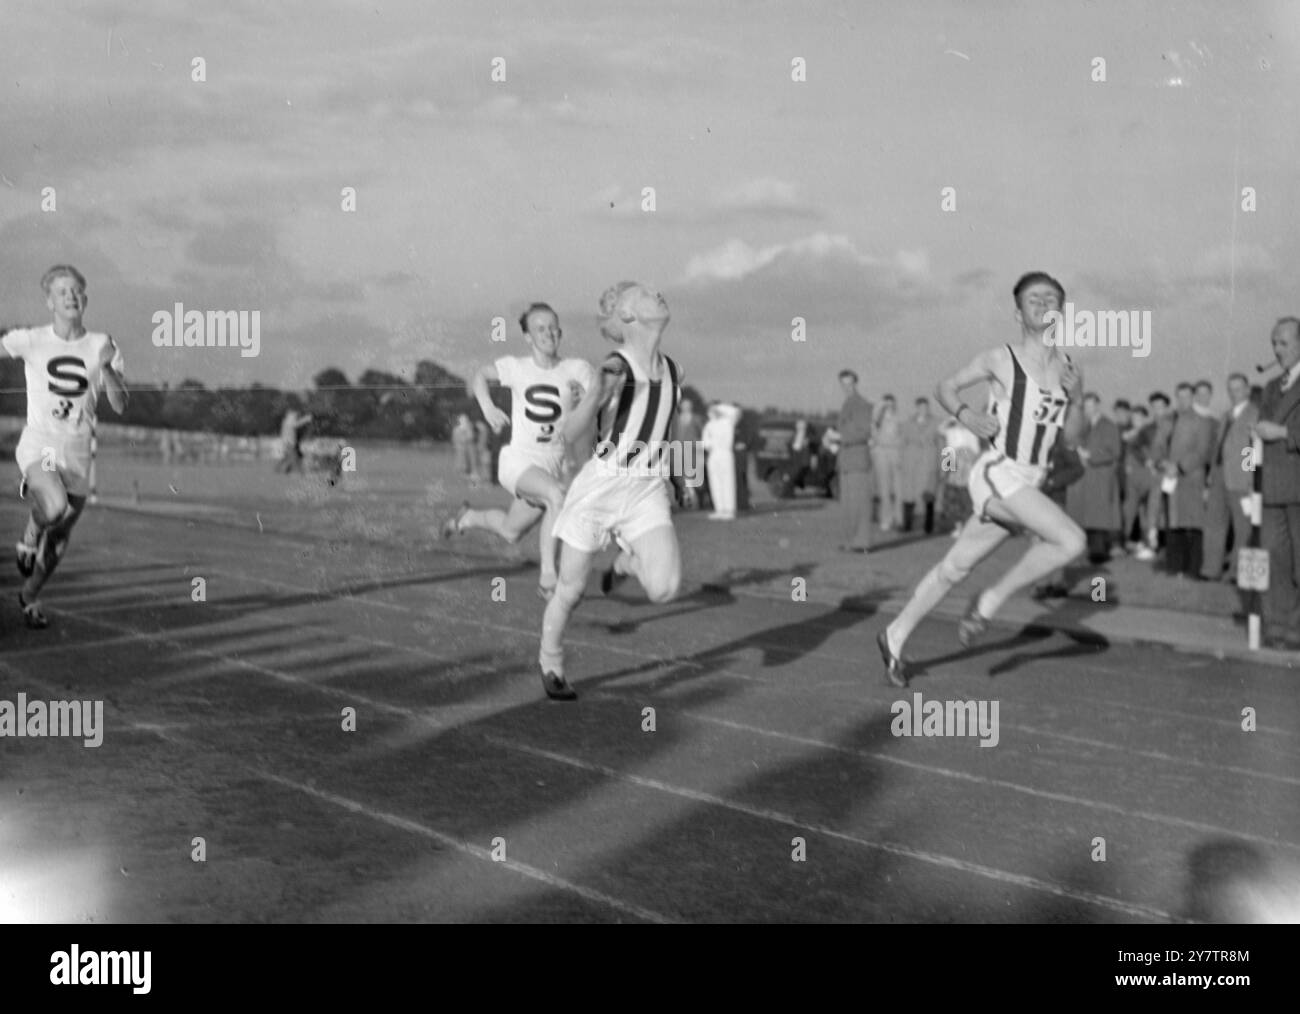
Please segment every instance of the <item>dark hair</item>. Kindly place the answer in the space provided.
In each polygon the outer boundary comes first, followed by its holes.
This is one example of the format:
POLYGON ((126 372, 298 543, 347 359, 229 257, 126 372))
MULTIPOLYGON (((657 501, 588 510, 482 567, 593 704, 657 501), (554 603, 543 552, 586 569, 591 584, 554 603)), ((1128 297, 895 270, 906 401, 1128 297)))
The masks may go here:
POLYGON ((1141 414, 1145 416, 1149 416, 1149 409, 1140 403, 1132 407, 1133 414, 1141 414))
POLYGON ((1196 382, 1195 388, 1207 387, 1212 393, 1213 389, 1213 385, 1208 379, 1201 379, 1196 382))
POLYGON ((1129 401, 1123 398, 1119 398, 1114 403, 1113 408, 1116 412, 1122 410, 1131 411, 1132 407, 1129 401))
POLYGON ((915 399, 915 403, 914 404, 918 406, 924 404, 928 406, 929 402, 928 398, 922 396, 915 399))
POLYGON ((1185 381, 1177 383, 1176 388, 1176 393, 1180 392, 1185 389, 1194 393, 1194 388, 1192 383, 1185 381))
POLYGON ((859 382, 859 378, 855 371, 848 369, 843 369, 838 375, 838 379, 842 380, 847 377, 851 378, 855 384, 859 382))
POLYGON ((533 302, 521 315, 519 319, 519 326, 524 333, 528 333, 528 318, 532 313, 542 311, 549 312, 556 317, 557 323, 559 319, 557 314, 550 305, 544 302, 533 302))
POLYGON ((882 401, 888 401, 896 403, 896 397, 891 393, 887 393, 882 396, 882 401))
POLYGON ((1227 380, 1230 384, 1234 379, 1238 379, 1249 386, 1249 381, 1245 374, 1240 372, 1234 372, 1228 376, 1227 380))
POLYGON ((1161 391, 1154 391, 1148 398, 1148 402, 1158 400, 1163 402, 1167 406, 1171 405, 1171 400, 1168 395, 1161 391))
POLYGON ((1061 283, 1047 273, 1039 271, 1033 271, 1022 275, 1013 288, 1013 295, 1017 308, 1020 308, 1020 301, 1021 293, 1029 286, 1040 283, 1047 283, 1056 289, 1061 303, 1065 303, 1065 291, 1061 283))
POLYGON ((1294 326, 1298 337, 1300 337, 1300 318, 1293 316, 1288 316, 1280 318, 1276 323, 1274 327, 1284 324, 1289 324, 1294 326))
POLYGON ((1101 400, 1098 394, 1094 391, 1090 391, 1085 393, 1082 400, 1086 402, 1090 400, 1100 404, 1101 400))

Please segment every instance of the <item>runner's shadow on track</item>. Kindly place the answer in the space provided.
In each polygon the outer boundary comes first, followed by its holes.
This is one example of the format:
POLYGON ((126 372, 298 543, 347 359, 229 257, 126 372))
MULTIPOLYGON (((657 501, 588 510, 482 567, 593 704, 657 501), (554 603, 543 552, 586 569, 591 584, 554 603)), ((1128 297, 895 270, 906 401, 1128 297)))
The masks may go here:
POLYGON ((953 662, 969 660, 979 656, 1043 642, 1058 634, 1066 638, 1069 643, 1049 651, 1039 652, 1018 652, 999 662, 989 669, 988 676, 992 678, 1011 672, 1027 664, 1053 659, 1073 658, 1091 655, 1110 649, 1110 641, 1102 635, 1090 632, 1059 629, 1031 622, 1011 636, 933 658, 907 661, 910 678, 933 675, 930 670, 953 662))
MULTIPOLYGON (((757 568, 735 568, 718 577, 705 582, 696 591, 669 604, 667 608, 643 618, 622 620, 605 626, 608 633, 618 635, 634 633, 644 624, 691 614, 705 610, 734 604, 737 600, 731 589, 735 587, 762 583, 783 577, 807 577, 817 565, 810 563, 801 563, 791 567, 763 569, 757 568)), ((648 601, 640 600, 637 604, 648 605, 648 601)))
POLYGON ((598 687, 609 681, 668 667, 678 674, 655 679, 654 684, 688 681, 724 668, 742 653, 757 648, 762 652, 760 665, 765 668, 789 664, 820 648, 832 635, 860 624, 865 616, 873 615, 898 589, 886 587, 862 596, 845 597, 836 609, 813 613, 795 622, 761 630, 690 655, 648 660, 604 675, 581 681, 579 686, 598 687))

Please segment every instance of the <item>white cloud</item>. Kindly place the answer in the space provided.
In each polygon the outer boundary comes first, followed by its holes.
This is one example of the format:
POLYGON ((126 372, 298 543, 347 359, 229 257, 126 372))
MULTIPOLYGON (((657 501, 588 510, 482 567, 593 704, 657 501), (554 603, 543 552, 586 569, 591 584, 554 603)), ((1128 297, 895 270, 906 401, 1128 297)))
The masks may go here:
POLYGON ((930 273, 929 255, 923 251, 898 251, 891 261, 872 257, 859 251, 851 239, 845 235, 818 232, 789 242, 756 247, 738 238, 729 239, 717 248, 694 256, 688 261, 682 281, 688 284, 703 284, 720 281, 736 281, 756 273, 784 259, 794 263, 832 260, 843 266, 856 267, 862 270, 878 269, 896 276, 900 282, 915 282, 928 280, 930 273))

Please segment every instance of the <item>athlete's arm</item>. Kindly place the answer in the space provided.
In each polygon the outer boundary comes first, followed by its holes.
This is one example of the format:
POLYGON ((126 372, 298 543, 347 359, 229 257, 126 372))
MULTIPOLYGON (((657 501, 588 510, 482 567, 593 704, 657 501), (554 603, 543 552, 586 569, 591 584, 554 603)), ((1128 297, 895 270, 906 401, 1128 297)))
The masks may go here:
POLYGON ((1068 402, 1062 433, 1067 446, 1071 449, 1077 449, 1083 438, 1085 419, 1082 407, 1083 377, 1081 368, 1067 357, 1061 376, 1062 385, 1066 391, 1068 402))
POLYGON ((29 344, 28 333, 25 328, 13 328, 0 332, 0 345, 11 358, 23 359, 29 344))
POLYGON ((470 386, 470 391, 476 399, 484 418, 495 433, 509 423, 509 417, 493 403, 489 391, 488 384, 499 380, 499 375, 493 363, 482 367, 477 371, 470 386))
POLYGON ((120 358, 120 352, 110 336, 103 349, 104 360, 102 364, 102 375, 104 379, 104 389, 113 410, 119 415, 123 412, 129 400, 129 394, 123 378, 113 364, 120 358))
POLYGON ((985 438, 991 438, 998 430, 998 422, 987 414, 972 409, 959 398, 959 391, 981 382, 989 382, 997 380, 994 358, 1002 350, 988 350, 976 356, 971 362, 937 385, 935 393, 938 402, 976 435, 985 438))
POLYGON ((598 374, 598 382, 589 384, 577 406, 566 415, 563 427, 565 441, 577 443, 595 424, 596 416, 600 408, 604 406, 624 381, 626 369, 618 357, 612 356, 606 360, 598 374))

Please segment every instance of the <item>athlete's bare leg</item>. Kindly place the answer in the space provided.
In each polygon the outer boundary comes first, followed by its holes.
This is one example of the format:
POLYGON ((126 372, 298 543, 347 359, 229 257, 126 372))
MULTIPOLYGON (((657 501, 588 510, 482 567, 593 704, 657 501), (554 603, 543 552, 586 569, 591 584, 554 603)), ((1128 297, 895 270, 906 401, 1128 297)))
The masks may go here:
POLYGON ((886 631, 890 649, 897 657, 918 623, 958 584, 964 581, 974 567, 991 553, 1015 530, 1028 530, 1039 539, 1001 579, 981 593, 976 610, 985 619, 991 618, 1015 592, 1034 583, 1077 557, 1086 549, 1086 538, 1082 530, 1062 509, 1039 490, 1026 486, 1005 499, 995 498, 988 500, 984 513, 1002 524, 971 517, 944 559, 923 578, 908 604, 886 631))
POLYGON ((681 581, 681 556, 675 530, 672 525, 664 525, 647 532, 631 542, 630 551, 622 550, 613 565, 616 574, 635 576, 652 602, 659 603, 671 601, 677 594, 681 581))
POLYGON ((990 516, 1024 528, 1039 537, 1029 549, 997 582, 984 590, 978 602, 978 611, 985 619, 994 616, 1013 594, 1065 566, 1086 550, 1086 537, 1079 525, 1057 504, 1039 490, 1029 487, 1017 491, 1004 501, 992 500, 986 510, 990 516))
POLYGON ((507 512, 498 509, 466 511, 460 518, 458 530, 463 531, 479 528, 493 532, 509 544, 515 544, 540 521, 542 526, 540 537, 540 585, 548 589, 556 583, 556 549, 552 531, 555 518, 563 503, 564 490, 556 478, 540 468, 530 467, 523 472, 516 483, 517 497, 507 512))
POLYGON ((593 554, 576 548, 570 544, 561 542, 558 576, 554 592, 548 601, 544 614, 539 662, 543 670, 551 672, 562 677, 564 656, 562 641, 564 632, 570 617, 583 595, 592 565, 593 554))
POLYGON ((899 615, 885 630, 890 649, 896 657, 900 657, 904 646, 917 625, 984 559, 1012 534, 1003 526, 971 516, 966 523, 945 557, 922 578, 909 601, 899 615))
POLYGON ((72 529, 84 508, 87 498, 68 494, 59 475, 34 464, 25 472, 29 493, 33 500, 32 517, 45 537, 46 553, 38 555, 34 569, 22 587, 22 598, 29 603, 35 601, 41 589, 56 568, 72 529))

